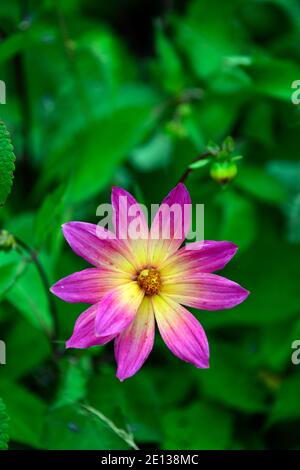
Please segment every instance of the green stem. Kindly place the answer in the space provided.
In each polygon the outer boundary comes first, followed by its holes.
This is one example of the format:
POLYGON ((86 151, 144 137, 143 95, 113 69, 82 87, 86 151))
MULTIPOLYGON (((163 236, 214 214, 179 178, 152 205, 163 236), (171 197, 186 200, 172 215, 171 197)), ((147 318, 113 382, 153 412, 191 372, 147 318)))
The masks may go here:
MULTIPOLYGON (((179 183, 184 183, 187 178, 193 171, 193 169, 189 167, 187 167, 187 168, 182 175, 178 182, 179 183)), ((203 153, 194 159, 191 163, 194 163, 204 159, 212 155, 211 154, 210 152, 207 152, 203 153)))
POLYGON ((59 335, 59 329, 58 314, 54 298, 50 292, 50 285, 47 274, 43 266, 38 258, 36 251, 30 248, 26 243, 19 239, 15 237, 15 240, 18 246, 20 247, 28 253, 38 272, 48 298, 49 306, 53 322, 53 328, 52 333, 46 332, 49 338, 53 352, 54 357, 57 358, 60 356, 60 350, 57 345, 57 339, 59 335))

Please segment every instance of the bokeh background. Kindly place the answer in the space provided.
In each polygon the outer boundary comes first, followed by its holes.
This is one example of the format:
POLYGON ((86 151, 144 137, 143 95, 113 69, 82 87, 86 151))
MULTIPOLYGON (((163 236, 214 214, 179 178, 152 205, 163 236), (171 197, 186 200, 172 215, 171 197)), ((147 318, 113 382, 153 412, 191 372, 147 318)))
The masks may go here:
POLYGON ((292 342, 300 337, 299 301, 300 257, 300 108, 291 102, 292 82, 300 78, 300 6, 298 0, 194 0, 188 1, 88 0, 44 1, 13 0, 0 4, 0 78, 6 82, 6 105, 0 105, 1 118, 10 132, 16 155, 16 170, 12 191, 0 214, 0 225, 20 240, 19 246, 0 252, 0 337, 7 345, 7 365, 0 365, 0 441, 3 449, 9 435, 9 449, 128 449, 136 446, 148 449, 249 449, 300 448, 300 366, 291 364, 292 342), (111 185, 121 185, 146 204, 157 203, 176 184, 181 174, 211 139, 219 143, 229 134, 235 139, 238 153, 243 155, 236 179, 224 187, 211 179, 208 166, 194 171, 186 181, 194 203, 205 203, 205 239, 231 240, 239 245, 239 253, 222 273, 251 290, 251 296, 242 305, 229 311, 212 312, 198 311, 196 315, 206 329, 211 348, 211 369, 200 371, 172 356, 158 336, 153 352, 141 371, 123 384, 116 379, 112 345, 81 351, 64 351, 64 342, 71 334, 75 319, 85 306, 67 304, 50 296, 45 285, 87 266, 63 241, 60 225, 69 220, 97 222, 96 209, 100 203, 109 202, 111 185), (36 259, 47 278, 42 280, 36 259), (57 309, 58 323, 53 315, 57 309))

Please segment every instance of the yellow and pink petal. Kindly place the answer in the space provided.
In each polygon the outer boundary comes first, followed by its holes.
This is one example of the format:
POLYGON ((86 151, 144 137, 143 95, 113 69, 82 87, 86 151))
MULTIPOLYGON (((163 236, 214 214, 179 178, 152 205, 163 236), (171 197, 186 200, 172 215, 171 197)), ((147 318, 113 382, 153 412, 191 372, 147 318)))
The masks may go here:
POLYGON ((153 307, 152 302, 150 297, 145 296, 133 321, 115 340, 115 355, 118 367, 116 376, 122 381, 132 376, 142 367, 153 347, 155 332, 155 325, 153 307))
POLYGON ((69 348, 83 349, 88 348, 92 346, 103 345, 112 340, 114 336, 113 335, 102 337, 96 336, 95 331, 95 321, 98 310, 98 304, 94 304, 80 315, 77 320, 74 327, 73 333, 69 340, 66 343, 66 347, 69 348))
POLYGON ((93 304, 99 302, 104 295, 111 290, 130 281, 130 275, 128 274, 112 270, 106 269, 89 268, 79 272, 76 272, 60 280, 51 287, 51 292, 64 301, 72 303, 79 302, 93 304))
POLYGON ((198 368, 209 368, 209 348, 207 339, 204 330, 198 321, 189 311, 167 296, 156 296, 152 299, 155 316, 160 333, 165 343, 174 355, 185 361, 193 364, 198 368))
POLYGON ((238 248, 236 244, 226 241, 205 241, 207 240, 188 244, 176 252, 164 262, 160 269, 162 277, 167 278, 180 275, 181 277, 191 276, 196 273, 203 272, 211 273, 215 271, 223 269, 236 253, 238 248))
POLYGON ((163 285, 163 292, 177 302, 187 306, 205 310, 220 310, 232 308, 244 301, 250 295, 248 291, 235 282, 223 277, 214 274, 206 273, 197 273, 199 274, 184 277, 180 275, 172 277, 172 280, 165 281, 163 285))
POLYGON ((95 327, 95 331, 97 336, 117 335, 127 328, 134 318, 144 297, 144 293, 137 283, 133 281, 115 289, 107 293, 101 300, 98 305, 98 312, 96 316, 95 327))
POLYGON ((149 262, 152 266, 157 266, 178 249, 185 239, 190 229, 191 207, 191 201, 189 193, 183 184, 179 183, 166 197, 159 208, 153 220, 150 232, 150 236, 148 252, 149 262))
POLYGON ((123 242, 116 239, 114 234, 110 233, 109 231, 98 225, 80 222, 70 222, 63 225, 63 232, 66 239, 74 252, 94 266, 99 267, 104 267, 132 274, 134 270, 132 255, 131 251, 129 251, 123 242))
POLYGON ((141 207, 132 195, 123 189, 118 187, 112 187, 113 222, 117 238, 123 242, 132 254, 132 258, 135 268, 138 269, 147 263, 148 242, 149 232, 147 220, 141 207))

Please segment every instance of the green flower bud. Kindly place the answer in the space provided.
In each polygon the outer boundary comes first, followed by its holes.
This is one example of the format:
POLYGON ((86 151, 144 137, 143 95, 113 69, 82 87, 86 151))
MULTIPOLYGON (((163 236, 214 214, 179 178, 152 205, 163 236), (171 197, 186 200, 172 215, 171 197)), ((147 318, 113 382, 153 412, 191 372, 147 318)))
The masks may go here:
POLYGON ((217 161, 212 164, 210 171, 210 174, 212 178, 213 179, 217 182, 221 184, 225 184, 229 182, 234 179, 234 178, 237 174, 237 165, 232 161, 217 161))
POLYGON ((9 232, 5 230, 1 230, 0 233, 0 252, 1 250, 6 251, 8 251, 16 247, 16 242, 13 236, 9 232))

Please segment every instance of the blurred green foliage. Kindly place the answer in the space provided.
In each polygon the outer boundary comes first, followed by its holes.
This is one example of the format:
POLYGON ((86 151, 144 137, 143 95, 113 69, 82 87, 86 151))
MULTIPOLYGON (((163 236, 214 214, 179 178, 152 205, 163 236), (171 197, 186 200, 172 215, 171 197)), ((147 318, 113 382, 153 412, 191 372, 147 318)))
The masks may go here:
MULTIPOLYGON (((299 148, 300 108, 291 102, 292 82, 300 78, 300 4, 295 0, 201 0, 141 2, 134 0, 115 1, 69 0, 61 3, 55 0, 12 0, 0 6, 0 79, 6 81, 7 103, 1 106, 1 118, 9 129, 16 153, 16 168, 13 190, 0 213, 0 226, 26 245, 0 252, 0 335, 7 345, 7 364, 0 367, 0 448, 7 446, 7 413, 11 448, 62 449, 127 449, 135 446, 168 449, 241 449, 300 448, 300 402, 299 397, 300 373, 291 362, 291 343, 299 338, 300 182, 299 148), (238 174, 225 188, 211 179, 208 165, 196 167, 186 182, 194 203, 205 203, 205 239, 230 240, 239 244, 239 253, 223 273, 252 291, 248 301, 228 312, 194 312, 206 329, 211 347, 211 369, 199 370, 174 358, 159 338, 144 368, 133 378, 121 383, 115 378, 112 346, 64 352, 64 345, 83 306, 51 300, 44 285, 85 267, 85 262, 74 255, 63 240, 59 225, 70 220, 97 222, 96 211, 98 204, 109 201, 111 184, 123 186, 146 204, 159 202, 211 139, 220 143, 228 134, 233 136, 243 160, 237 162, 238 174), (58 309, 58 338, 53 342, 57 327, 52 310, 58 309), (44 274, 44 282, 34 262, 36 253, 44 274)), ((10 189, 13 158, 9 144, 4 145, 0 135, 0 205, 10 189)))

